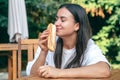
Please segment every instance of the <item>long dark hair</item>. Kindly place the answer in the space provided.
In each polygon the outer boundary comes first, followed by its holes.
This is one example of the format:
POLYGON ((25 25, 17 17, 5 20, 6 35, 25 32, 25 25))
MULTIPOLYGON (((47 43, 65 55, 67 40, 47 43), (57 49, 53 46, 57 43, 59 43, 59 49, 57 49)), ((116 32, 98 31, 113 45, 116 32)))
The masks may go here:
MULTIPOLYGON (((76 67, 80 67, 83 61, 84 57, 84 53, 86 49, 88 41, 91 37, 92 35, 91 29, 87 15, 84 9, 84 7, 83 9, 80 5, 74 4, 64 4, 60 6, 59 9, 64 7, 70 11, 74 17, 74 21, 75 19, 76 23, 79 23, 80 27, 79 25, 79 30, 77 32, 76 47, 75 45, 76 51, 76 56, 74 58, 65 68, 76 67)), ((63 43, 62 39, 60 37, 57 41, 57 44, 54 56, 54 61, 56 68, 61 68, 62 59, 63 43)))

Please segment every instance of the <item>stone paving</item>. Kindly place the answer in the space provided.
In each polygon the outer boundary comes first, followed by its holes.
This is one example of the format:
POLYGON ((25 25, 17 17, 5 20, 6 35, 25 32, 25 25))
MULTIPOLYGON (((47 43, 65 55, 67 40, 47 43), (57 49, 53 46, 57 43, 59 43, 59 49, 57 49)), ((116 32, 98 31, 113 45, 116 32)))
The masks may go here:
POLYGON ((0 80, 8 80, 8 73, 6 72, 0 72, 0 80))
MULTIPOLYGON (((8 80, 8 73, 6 72, 0 72, 0 80, 8 80)), ((23 72, 22 70, 22 74, 23 76, 26 75, 24 70, 23 72)))

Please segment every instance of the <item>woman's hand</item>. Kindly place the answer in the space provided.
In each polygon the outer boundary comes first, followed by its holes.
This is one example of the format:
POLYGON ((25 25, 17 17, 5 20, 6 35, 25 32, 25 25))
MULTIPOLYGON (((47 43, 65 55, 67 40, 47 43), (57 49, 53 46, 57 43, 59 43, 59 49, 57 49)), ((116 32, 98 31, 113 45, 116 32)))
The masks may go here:
POLYGON ((55 68, 51 66, 46 65, 44 66, 39 67, 38 71, 38 75, 42 77, 49 78, 47 77, 58 78, 59 77, 60 69, 55 68))
POLYGON ((41 49, 41 50, 47 52, 48 50, 47 44, 48 36, 49 33, 48 30, 44 30, 46 31, 43 31, 43 34, 42 32, 39 38, 39 45, 41 49))

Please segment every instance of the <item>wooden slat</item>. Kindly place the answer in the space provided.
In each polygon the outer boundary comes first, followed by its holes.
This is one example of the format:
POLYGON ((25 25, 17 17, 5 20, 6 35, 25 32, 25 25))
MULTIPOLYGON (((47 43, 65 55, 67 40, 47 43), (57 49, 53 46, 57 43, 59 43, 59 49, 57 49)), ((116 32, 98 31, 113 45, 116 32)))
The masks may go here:
POLYGON ((18 50, 18 44, 0 44, 0 51, 9 50, 18 50))
POLYGON ((38 44, 38 39, 23 39, 22 41, 21 39, 21 44, 38 44))
MULTIPOLYGON (((18 44, 0 44, 0 51, 9 51, 14 50, 18 50, 18 44)), ((22 51, 23 50, 27 50, 29 45, 25 44, 21 46, 22 51)))
POLYGON ((38 47, 38 44, 34 44, 34 56, 36 52, 38 47))
POLYGON ((33 45, 29 45, 28 50, 28 61, 34 60, 33 59, 33 45))
MULTIPOLYGON (((21 60, 22 56, 21 58, 22 53, 21 52, 22 46, 20 40, 21 42, 21 38, 18 43, 18 57, 17 62, 18 62, 17 66, 18 72, 17 70, 18 75, 17 73, 18 77, 21 77, 21 69, 22 63, 21 65, 22 61, 21 63, 22 58, 21 60)), ((26 48, 26 47, 25 46, 25 48, 26 48)))

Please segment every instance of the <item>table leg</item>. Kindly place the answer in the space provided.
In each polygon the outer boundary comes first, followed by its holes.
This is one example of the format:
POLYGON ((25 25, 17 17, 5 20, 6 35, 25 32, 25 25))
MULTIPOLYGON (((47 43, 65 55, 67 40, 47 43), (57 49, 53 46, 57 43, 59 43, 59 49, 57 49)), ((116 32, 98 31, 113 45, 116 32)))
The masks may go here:
POLYGON ((16 60, 17 53, 17 52, 18 51, 14 50, 12 52, 12 57, 13 61, 12 59, 13 63, 12 61, 13 67, 13 80, 15 80, 17 77, 17 66, 16 68, 17 64, 17 58, 16 60))
POLYGON ((12 65, 12 60, 11 56, 8 56, 8 80, 12 80, 12 72, 13 74, 12 70, 13 72, 12 65))

